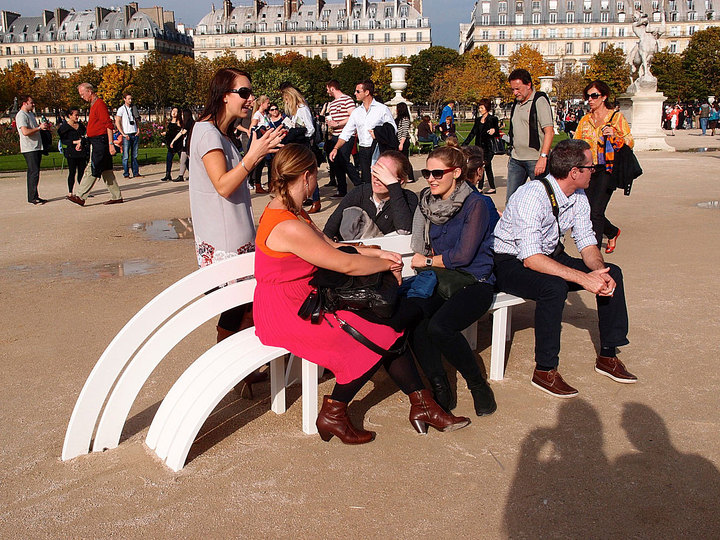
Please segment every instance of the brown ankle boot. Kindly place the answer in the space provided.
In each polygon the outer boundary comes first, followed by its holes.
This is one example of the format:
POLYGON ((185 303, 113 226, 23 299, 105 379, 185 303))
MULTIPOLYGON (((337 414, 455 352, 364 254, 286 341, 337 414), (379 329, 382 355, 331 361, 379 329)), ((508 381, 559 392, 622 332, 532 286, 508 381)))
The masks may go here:
MULTIPOLYGON (((244 387, 247 386, 250 400, 254 399, 254 395, 252 385, 261 382, 268 380, 268 376, 267 372, 260 372, 259 369, 249 374, 242 382, 235 385, 234 389, 236 393, 242 397, 242 392, 244 387)), ((219 343, 225 339, 236 333, 217 326, 217 343, 219 343)))
POLYGON ((344 444, 364 444, 372 441, 375 436, 374 432, 364 430, 353 426, 347 414, 347 404, 342 402, 333 400, 327 395, 323 397, 323 404, 316 421, 316 425, 319 433, 323 441, 329 441, 333 435, 337 436, 344 444))
POLYGON ((411 404, 409 419, 414 428, 421 434, 426 434, 428 424, 440 431, 451 431, 460 429, 470 424, 470 419, 463 417, 457 417, 444 411, 433 399, 431 391, 427 389, 412 392, 409 396, 411 404))

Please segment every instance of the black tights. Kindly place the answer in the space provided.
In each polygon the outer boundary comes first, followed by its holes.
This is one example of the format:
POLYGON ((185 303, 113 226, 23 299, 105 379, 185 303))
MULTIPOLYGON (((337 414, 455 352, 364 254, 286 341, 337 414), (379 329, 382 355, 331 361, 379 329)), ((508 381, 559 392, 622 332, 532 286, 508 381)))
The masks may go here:
MULTIPOLYGON (((337 383, 333 389, 331 396, 332 400, 348 403, 355 397, 362 387, 366 384, 379 368, 383 366, 397 386, 407 395, 425 388, 410 353, 408 349, 400 355, 385 355, 370 369, 363 375, 348 383, 343 384, 337 383)), ((393 348, 404 338, 401 337, 393 348)))
POLYGON ((72 194, 75 181, 80 184, 87 165, 87 159, 83 158, 74 158, 67 158, 68 166, 68 176, 67 180, 68 186, 68 192, 72 194))

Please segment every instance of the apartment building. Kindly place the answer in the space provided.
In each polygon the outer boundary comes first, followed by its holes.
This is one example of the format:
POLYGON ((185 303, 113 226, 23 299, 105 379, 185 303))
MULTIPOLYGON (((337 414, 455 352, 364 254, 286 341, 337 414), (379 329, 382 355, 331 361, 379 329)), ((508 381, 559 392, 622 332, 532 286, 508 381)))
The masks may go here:
POLYGON ((109 8, 97 7, 91 10, 76 11, 57 8, 53 11, 45 10, 40 16, 30 17, 4 10, 0 12, 0 67, 10 67, 16 62, 24 62, 39 75, 53 70, 66 75, 87 64, 101 66, 123 61, 133 65, 139 65, 150 51, 158 51, 165 55, 179 54, 193 56, 193 39, 177 30, 173 11, 166 11, 161 7, 141 8, 134 2, 119 8, 109 8))
POLYGON ((486 44, 507 71, 508 57, 523 44, 535 47, 559 72, 566 67, 586 69, 591 56, 606 49, 610 44, 629 53, 637 40, 632 28, 633 15, 639 10, 648 15, 651 28, 660 30, 659 46, 661 50, 666 47, 672 52, 679 53, 684 50, 695 32, 720 23, 715 4, 720 0, 476 0, 469 23, 460 24, 460 53, 486 44))
POLYGON ((194 31, 195 56, 212 58, 222 55, 226 49, 231 49, 242 61, 261 57, 266 54, 279 54, 294 51, 309 57, 320 56, 336 66, 348 55, 384 59, 400 56, 411 56, 431 46, 431 31, 429 19, 423 16, 422 0, 346 0, 334 3, 323 0, 285 0, 281 3, 271 4, 263 0, 255 0, 249 5, 235 7, 230 0, 223 0, 222 9, 213 10, 200 20, 194 31))

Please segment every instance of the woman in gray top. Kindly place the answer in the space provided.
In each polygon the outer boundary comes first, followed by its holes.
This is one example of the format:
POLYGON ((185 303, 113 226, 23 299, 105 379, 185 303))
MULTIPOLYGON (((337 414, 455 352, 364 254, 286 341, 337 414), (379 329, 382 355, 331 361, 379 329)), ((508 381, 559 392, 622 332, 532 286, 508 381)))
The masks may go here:
MULTIPOLYGON (((251 110, 254 99, 249 74, 233 68, 224 68, 217 71, 210 82, 209 95, 199 121, 195 123, 190 134, 189 155, 190 166, 189 185, 191 211, 198 264, 202 267, 237 255, 255 251, 255 231, 248 180, 253 169, 267 154, 276 152, 285 134, 284 128, 268 129, 260 139, 253 133, 247 153, 243 157, 234 143, 236 121, 247 116, 251 110)), ((217 342, 250 325, 251 311, 240 307, 222 313, 217 328, 217 342)), ((260 379, 251 375, 245 381, 250 384, 260 379)))

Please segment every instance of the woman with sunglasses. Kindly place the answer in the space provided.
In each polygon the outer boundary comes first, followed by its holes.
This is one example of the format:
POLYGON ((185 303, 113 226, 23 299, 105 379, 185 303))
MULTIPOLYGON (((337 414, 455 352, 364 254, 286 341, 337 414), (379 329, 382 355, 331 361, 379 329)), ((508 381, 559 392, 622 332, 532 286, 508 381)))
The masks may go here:
MULTIPOLYGON (((233 68, 224 68, 217 71, 210 82, 209 93, 200 119, 195 123, 189 136, 189 191, 197 260, 201 267, 255 250, 255 231, 248 180, 253 169, 267 154, 278 150, 285 132, 282 128, 268 130, 262 137, 252 136, 247 153, 242 157, 234 142, 236 122, 249 114, 253 101, 250 78, 247 73, 233 68)), ((245 327, 251 326, 251 311, 242 306, 222 313, 217 326, 217 342, 221 341, 245 327)), ((260 374, 249 376, 246 382, 251 384, 261 378, 260 374)))
POLYGON ((409 351, 380 355, 359 342, 339 326, 339 317, 386 351, 400 346, 402 333, 389 326, 373 323, 352 312, 339 310, 335 316, 326 313, 316 324, 299 316, 298 312, 313 288, 309 283, 317 267, 359 277, 389 270, 401 280, 402 260, 399 254, 359 246, 353 253, 337 249, 340 245, 330 240, 314 224, 301 204, 317 186, 318 166, 313 152, 305 145, 292 143, 284 146, 277 154, 273 162, 271 191, 275 196, 267 206, 259 222, 255 260, 255 275, 257 282, 254 300, 254 318, 257 337, 266 345, 284 347, 294 354, 331 370, 337 381, 330 396, 325 396, 316 423, 321 438, 326 442, 336 435, 344 444, 363 444, 372 441, 375 434, 353 425, 347 414, 348 404, 379 368, 384 367, 397 385, 410 398, 410 422, 417 431, 425 434, 428 424, 443 432, 462 428, 470 423, 469 419, 456 417, 443 411, 424 387, 409 351))
POLYGON ((433 150, 428 156, 426 168, 420 172, 430 185, 420 193, 418 206, 413 223, 411 246, 415 253, 411 263, 415 269, 437 270, 438 279, 443 280, 442 269, 462 271, 465 286, 455 291, 446 299, 436 290, 429 299, 416 299, 425 316, 412 332, 411 344, 417 359, 429 381, 436 401, 448 412, 455 408, 458 399, 453 395, 442 361, 442 356, 455 367, 465 380, 473 398, 475 412, 479 416, 492 414, 497 408, 493 393, 477 363, 474 352, 461 332, 482 316, 492 304, 494 292, 493 258, 491 250, 493 229, 499 218, 494 206, 488 204, 488 197, 473 189, 466 181, 466 157, 459 148, 443 147, 433 150))
MULTIPOLYGON (((250 132, 259 131, 258 135, 262 135, 269 126, 269 121, 267 113, 270 103, 268 96, 262 95, 257 98, 253 104, 253 112, 250 127, 250 132)), ((255 188, 255 194, 264 194, 268 192, 262 186, 262 168, 267 165, 266 159, 261 159, 253 170, 253 174, 249 185, 255 188)), ((269 171, 268 176, 269 179, 269 171)))
POLYGON ((611 175, 613 168, 614 152, 626 144, 632 148, 634 144, 629 125, 621 112, 615 110, 614 104, 610 102, 610 87, 602 81, 596 80, 588 84, 584 90, 584 95, 589 104, 590 112, 582 117, 575 132, 574 138, 585 140, 590 146, 596 168, 592 175, 589 188, 585 191, 591 207, 591 218, 599 249, 601 246, 603 234, 609 239, 604 253, 611 253, 615 250, 617 240, 621 231, 606 218, 606 210, 613 191, 617 186, 613 185, 611 175))

